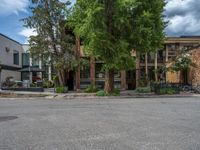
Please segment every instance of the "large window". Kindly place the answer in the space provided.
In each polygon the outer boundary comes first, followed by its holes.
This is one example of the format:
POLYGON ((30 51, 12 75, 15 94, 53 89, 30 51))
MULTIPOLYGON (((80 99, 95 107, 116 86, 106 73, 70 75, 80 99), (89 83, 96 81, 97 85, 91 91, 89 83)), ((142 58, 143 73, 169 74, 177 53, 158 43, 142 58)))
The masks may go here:
POLYGON ((32 57, 32 65, 35 66, 39 66, 39 56, 35 55, 33 56, 32 57))
POLYGON ((29 53, 23 53, 22 56, 22 63, 23 67, 29 66, 29 53))
POLYGON ((14 49, 13 56, 13 62, 15 65, 19 65, 19 52, 15 50, 14 49))

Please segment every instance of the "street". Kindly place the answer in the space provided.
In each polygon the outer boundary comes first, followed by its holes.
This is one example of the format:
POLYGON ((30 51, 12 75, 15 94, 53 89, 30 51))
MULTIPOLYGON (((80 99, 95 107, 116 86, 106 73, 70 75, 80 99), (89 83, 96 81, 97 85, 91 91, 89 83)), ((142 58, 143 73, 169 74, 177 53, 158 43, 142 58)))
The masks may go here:
POLYGON ((74 99, 72 100, 48 99, 36 98, 38 99, 20 100, 0 100, 0 150, 200 150, 200 97, 194 97, 192 98, 163 98, 115 99, 74 99))

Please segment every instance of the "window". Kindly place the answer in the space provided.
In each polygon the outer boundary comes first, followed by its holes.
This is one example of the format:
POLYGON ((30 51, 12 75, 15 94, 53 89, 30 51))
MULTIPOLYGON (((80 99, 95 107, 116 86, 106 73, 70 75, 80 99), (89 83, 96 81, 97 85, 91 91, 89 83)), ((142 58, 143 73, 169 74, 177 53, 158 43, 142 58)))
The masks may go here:
POLYGON ((39 56, 35 55, 36 56, 32 56, 32 65, 35 66, 39 66, 39 56))
POLYGON ((15 50, 14 49, 13 58, 13 62, 15 65, 19 65, 19 52, 15 50))
POLYGON ((22 56, 22 65, 25 66, 29 66, 29 53, 23 53, 22 56))
POLYGON ((102 70, 103 63, 96 63, 95 66, 95 77, 98 78, 104 78, 105 76, 105 72, 103 71, 102 70))

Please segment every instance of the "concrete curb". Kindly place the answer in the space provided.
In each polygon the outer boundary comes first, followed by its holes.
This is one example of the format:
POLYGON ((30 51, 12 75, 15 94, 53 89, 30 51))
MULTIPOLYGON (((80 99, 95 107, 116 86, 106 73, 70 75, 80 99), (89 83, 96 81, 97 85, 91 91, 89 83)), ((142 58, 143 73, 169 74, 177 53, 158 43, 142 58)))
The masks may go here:
POLYGON ((187 94, 169 95, 164 95, 146 94, 134 94, 130 95, 112 96, 108 96, 102 97, 96 96, 96 93, 71 93, 61 94, 45 92, 25 92, 7 91, 0 91, 0 94, 15 95, 19 95, 23 97, 13 97, 9 98, 9 96, 4 98, 5 97, 1 98, 0 99, 33 99, 37 97, 39 98, 52 99, 111 99, 132 98, 177 98, 194 97, 200 97, 200 95, 196 94, 187 94))

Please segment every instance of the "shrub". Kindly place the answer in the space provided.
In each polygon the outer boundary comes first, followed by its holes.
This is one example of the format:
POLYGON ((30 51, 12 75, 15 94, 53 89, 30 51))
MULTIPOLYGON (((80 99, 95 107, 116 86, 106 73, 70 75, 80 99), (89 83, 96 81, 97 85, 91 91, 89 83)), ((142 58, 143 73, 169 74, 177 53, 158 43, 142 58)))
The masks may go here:
POLYGON ((117 87, 116 89, 114 89, 113 93, 110 95, 116 96, 120 96, 120 91, 117 87))
POLYGON ((162 95, 166 94, 166 89, 162 88, 160 89, 159 90, 159 94, 162 95))
POLYGON ((139 86, 142 87, 146 87, 148 84, 148 79, 147 81, 146 77, 142 78, 139 80, 139 86))
POLYGON ((54 85, 53 81, 44 81, 43 84, 43 88, 53 88, 54 86, 54 85))
POLYGON ((89 93, 94 93, 98 91, 98 88, 93 85, 89 85, 84 91, 84 92, 89 93))
POLYGON ((110 94, 108 93, 104 90, 102 90, 98 91, 96 95, 99 96, 120 96, 120 90, 118 89, 114 89, 113 93, 110 94))
POLYGON ((30 87, 36 87, 38 86, 34 83, 32 83, 31 82, 30 87))
POLYGON ((150 93, 151 92, 151 88, 149 87, 139 87, 135 90, 139 93, 150 93))
POLYGON ((102 90, 99 91, 95 94, 98 96, 104 97, 102 96, 109 96, 109 95, 106 91, 102 90))
POLYGON ((54 86, 59 86, 59 78, 56 74, 54 77, 53 75, 53 80, 54 86))
POLYGON ((176 88, 168 87, 170 88, 167 88, 166 92, 167 94, 172 95, 178 93, 176 90, 176 88))
POLYGON ((60 86, 59 86, 55 88, 55 92, 58 93, 67 93, 68 91, 68 87, 60 86))

